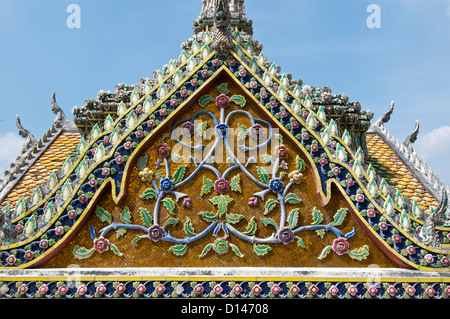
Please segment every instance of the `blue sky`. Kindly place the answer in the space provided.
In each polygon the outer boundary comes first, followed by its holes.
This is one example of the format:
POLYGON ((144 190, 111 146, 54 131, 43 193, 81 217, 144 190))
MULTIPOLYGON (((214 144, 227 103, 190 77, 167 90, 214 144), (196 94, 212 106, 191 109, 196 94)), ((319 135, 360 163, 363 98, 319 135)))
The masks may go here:
MULTIPOLYGON (((264 45, 264 54, 296 79, 301 78, 305 84, 321 87, 328 84, 334 93, 346 93, 352 101, 359 101, 364 109, 374 111, 376 119, 389 109, 391 100, 395 101, 396 109, 387 127, 393 135, 402 141, 413 129, 415 120, 419 120, 421 126, 419 138, 414 147, 448 186, 450 182, 450 170, 446 167, 450 153, 450 40, 450 0, 338 0, 277 0, 245 0, 246 14, 254 23, 254 38, 264 45), (381 29, 369 29, 366 22, 370 14, 366 9, 371 4, 377 4, 381 10, 381 29)), ((95 98, 99 90, 113 90, 117 83, 137 84, 141 77, 151 77, 153 71, 160 68, 170 60, 179 56, 181 43, 192 36, 192 21, 199 16, 201 0, 142 1, 72 0, 1 0, 0 9, 0 174, 19 153, 23 143, 15 126, 15 115, 19 115, 24 126, 39 139, 51 125, 55 117, 51 110, 50 97, 55 90, 58 103, 70 118, 73 105, 81 106, 87 98, 95 98), (81 8, 81 29, 69 29, 65 21, 70 14, 65 11, 72 2, 81 8)))

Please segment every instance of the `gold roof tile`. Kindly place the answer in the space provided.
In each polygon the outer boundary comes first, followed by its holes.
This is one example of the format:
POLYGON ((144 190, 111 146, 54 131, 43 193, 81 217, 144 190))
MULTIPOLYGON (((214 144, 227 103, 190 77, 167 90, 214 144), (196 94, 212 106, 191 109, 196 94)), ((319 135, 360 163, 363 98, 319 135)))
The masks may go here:
POLYGON ((436 200, 423 186, 413 175, 400 159, 383 140, 378 134, 367 134, 366 138, 370 157, 376 160, 389 170, 385 172, 392 176, 386 180, 397 183, 395 187, 402 191, 404 195, 413 199, 422 207, 427 207, 431 205, 438 204, 436 200))
POLYGON ((47 149, 34 164, 25 174, 23 177, 0 204, 0 207, 4 207, 8 204, 14 206, 17 201, 22 197, 27 197, 31 195, 36 187, 46 182, 51 173, 60 167, 66 159, 68 155, 72 153, 74 149, 81 139, 80 134, 76 133, 62 133, 47 149))

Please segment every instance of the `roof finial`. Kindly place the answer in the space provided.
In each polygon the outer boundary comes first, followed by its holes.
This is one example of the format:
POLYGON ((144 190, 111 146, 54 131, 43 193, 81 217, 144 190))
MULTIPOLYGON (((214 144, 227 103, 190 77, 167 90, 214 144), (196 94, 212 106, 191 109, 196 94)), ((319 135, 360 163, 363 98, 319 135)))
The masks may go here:
POLYGON ((417 139, 419 132, 420 125, 418 119, 415 124, 415 126, 414 130, 411 134, 407 136, 403 142, 404 145, 408 145, 414 143, 417 139))
POLYGON ((231 16, 229 8, 229 0, 215 0, 214 27, 214 32, 212 42, 212 48, 218 52, 222 54, 226 54, 229 49, 233 47, 231 29, 231 16))
POLYGON ((245 12, 244 0, 226 0, 222 1, 214 0, 202 0, 203 3, 201 12, 199 17, 193 23, 194 34, 197 34, 206 30, 215 25, 215 19, 216 9, 218 6, 217 2, 223 2, 222 9, 226 10, 228 13, 230 24, 231 26, 236 27, 239 31, 247 33, 249 35, 253 35, 252 21, 247 18, 245 12))
POLYGON ((25 129, 22 125, 20 120, 19 115, 16 115, 16 125, 19 131, 19 135, 24 138, 26 139, 24 145, 23 151, 28 149, 29 147, 33 147, 37 142, 37 141, 31 132, 25 129))

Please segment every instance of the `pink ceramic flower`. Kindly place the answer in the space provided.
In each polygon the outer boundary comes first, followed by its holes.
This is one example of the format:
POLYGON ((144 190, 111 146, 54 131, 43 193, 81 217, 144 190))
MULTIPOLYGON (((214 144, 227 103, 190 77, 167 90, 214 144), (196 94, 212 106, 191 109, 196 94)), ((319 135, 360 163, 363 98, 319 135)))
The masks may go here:
POLYGON ((229 97, 228 96, 224 94, 220 94, 220 95, 216 97, 216 106, 223 109, 224 108, 228 107, 230 103, 229 101, 229 97))
POLYGON ((186 208, 190 208, 192 205, 192 200, 189 198, 184 198, 182 205, 182 206, 186 208))
POLYGON ((325 166, 328 162, 326 158, 320 158, 319 163, 321 166, 325 166))
POLYGON ((78 199, 82 204, 86 203, 88 199, 86 194, 81 194, 78 198, 78 199))
POLYGON ((227 192, 228 192, 229 188, 229 183, 226 179, 222 178, 216 180, 214 184, 214 188, 218 193, 223 194, 227 192))
POLYGON ((100 237, 94 240, 94 248, 97 252, 102 253, 108 250, 109 248, 109 241, 103 237, 100 237))
POLYGON ((348 253, 349 249, 349 244, 346 238, 341 237, 334 240, 332 246, 333 251, 334 251, 339 255, 343 255, 348 253))
POLYGON ((170 147, 165 143, 161 144, 157 147, 157 154, 161 157, 166 157, 170 155, 170 147))
POLYGON ((159 111, 159 115, 163 117, 166 116, 167 116, 168 113, 166 108, 161 108, 159 111))
POLYGON ((257 206, 258 204, 258 199, 255 197, 251 197, 248 201, 248 205, 251 206, 257 206))

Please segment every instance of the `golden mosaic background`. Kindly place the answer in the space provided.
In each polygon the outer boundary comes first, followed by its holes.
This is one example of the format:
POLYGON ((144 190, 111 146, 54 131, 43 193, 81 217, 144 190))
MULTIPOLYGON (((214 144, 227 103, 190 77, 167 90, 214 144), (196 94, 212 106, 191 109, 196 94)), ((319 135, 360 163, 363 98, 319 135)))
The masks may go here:
MULTIPOLYGON (((317 258, 325 246, 331 245, 335 237, 331 232, 326 232, 323 240, 313 231, 298 232, 306 248, 297 247, 297 240, 288 245, 271 244, 272 250, 267 255, 260 257, 253 252, 253 245, 232 235, 227 240, 238 247, 245 257, 240 258, 231 251, 221 256, 212 250, 204 258, 198 258, 206 245, 215 241, 211 233, 188 245, 187 253, 182 256, 176 256, 168 250, 175 243, 159 241, 155 243, 148 239, 141 239, 135 247, 131 241, 137 236, 146 235, 139 231, 127 230, 124 236, 118 239, 114 230, 105 237, 117 246, 123 256, 117 256, 110 250, 101 254, 95 252, 90 258, 81 260, 74 257, 72 250, 75 245, 91 248, 94 242, 90 236, 88 226, 93 226, 97 232, 109 224, 102 222, 93 211, 75 237, 59 252, 51 259, 40 266, 47 268, 63 268, 75 264, 81 267, 251 267, 367 267, 371 265, 387 268, 398 267, 368 237, 349 211, 344 223, 338 228, 345 234, 356 228, 356 235, 349 239, 350 249, 359 248, 368 244, 371 253, 366 260, 358 261, 351 259, 348 255, 340 256, 332 252, 321 261, 317 258)), ((213 172, 203 169, 190 183, 177 190, 187 194, 193 201, 192 207, 188 209, 181 206, 181 199, 175 210, 176 216, 170 215, 165 208, 161 205, 159 225, 163 225, 168 218, 179 218, 180 222, 176 226, 167 228, 175 238, 184 238, 183 224, 188 216, 191 220, 197 234, 210 225, 197 214, 202 211, 216 212, 216 207, 208 200, 218 194, 213 190, 208 194, 200 197, 203 175, 213 181, 217 179, 213 172)), ((303 200, 300 204, 292 205, 286 204, 287 214, 291 209, 300 208, 300 215, 297 225, 309 225, 313 222, 312 217, 313 208, 317 207, 323 214, 325 224, 333 221, 333 216, 338 209, 346 207, 344 197, 332 186, 332 198, 326 207, 321 207, 311 168, 308 164, 302 184, 293 186, 289 191, 295 193, 303 200)), ((233 198, 233 202, 228 206, 228 212, 246 215, 246 219, 232 226, 244 232, 251 217, 256 216, 258 226, 256 237, 270 236, 274 230, 271 226, 266 227, 261 223, 260 218, 272 218, 278 222, 279 206, 264 216, 264 203, 260 200, 257 207, 250 207, 247 203, 253 193, 262 190, 254 184, 239 170, 234 170, 227 177, 228 181, 239 173, 241 178, 242 195, 231 190, 226 194, 233 198)), ((138 197, 151 185, 142 181, 138 175, 139 171, 137 167, 133 167, 130 172, 131 176, 126 196, 120 205, 116 205, 112 199, 110 186, 106 189, 103 196, 97 204, 111 213, 114 221, 120 223, 120 213, 126 206, 130 209, 132 216, 132 223, 143 225, 138 209, 143 207, 152 212, 156 200, 144 200, 138 197)), ((148 168, 156 172, 155 163, 158 158, 155 151, 163 133, 161 130, 144 151, 149 155, 148 168)), ((289 148, 289 155, 286 160, 289 170, 283 170, 287 173, 295 169, 295 156, 300 151, 291 140, 284 136, 285 145, 289 148)), ((177 120, 188 118, 201 109, 197 103, 199 96, 197 96, 193 105, 187 105, 177 115, 177 120)), ((268 120, 267 114, 248 98, 245 110, 250 112, 256 118, 268 120)), ((251 127, 249 119, 240 115, 234 117, 230 124, 230 128, 237 128, 239 123, 251 127)), ((223 77, 215 82, 205 94, 218 96, 217 86, 227 80, 223 77)), ((213 103, 204 108, 219 117, 219 109, 213 103)), ((229 86, 229 96, 242 93, 235 87, 229 86)), ((202 121, 208 121, 208 128, 215 126, 210 117, 202 116, 202 121)), ((233 103, 226 109, 227 115, 230 111, 241 109, 233 103)), ((256 178, 256 165, 265 166, 259 162, 251 165, 251 171, 256 178)), ((215 165, 223 173, 229 164, 223 163, 215 165)), ((194 165, 189 163, 185 177, 194 170, 194 165)), ((275 198, 275 194, 269 193, 265 199, 275 198)), ((169 132, 172 127, 171 123, 164 131, 169 132)), ((173 173, 177 164, 171 163, 173 173)), ((221 229, 218 236, 225 236, 221 229)), ((174 143, 170 140, 169 144, 173 149, 174 143)), ((307 164, 305 155, 300 154, 307 164)), ((284 181, 288 181, 287 174, 284 181)), ((165 176, 163 167, 161 171, 165 176)))

